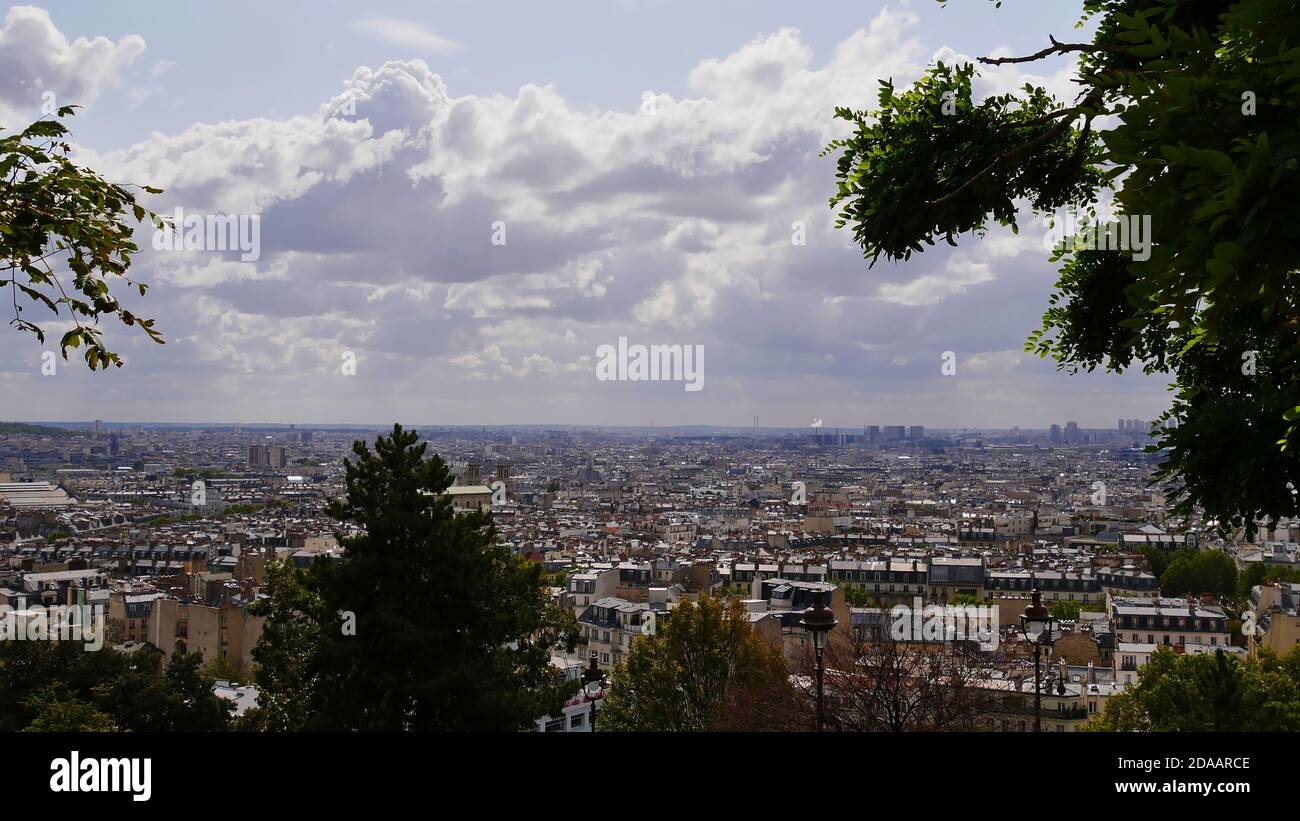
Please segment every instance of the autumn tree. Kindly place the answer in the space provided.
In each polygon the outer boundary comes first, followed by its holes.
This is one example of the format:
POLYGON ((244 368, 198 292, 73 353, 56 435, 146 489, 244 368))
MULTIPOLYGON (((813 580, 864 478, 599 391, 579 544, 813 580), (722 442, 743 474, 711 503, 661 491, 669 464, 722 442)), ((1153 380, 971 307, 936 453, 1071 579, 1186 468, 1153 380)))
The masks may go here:
POLYGON ((725 603, 703 596, 698 603, 682 602, 672 611, 657 634, 635 640, 624 663, 612 670, 610 691, 598 716, 597 731, 691 731, 789 729, 800 726, 805 703, 793 690, 781 649, 770 644, 752 628, 743 605, 735 598, 725 603))

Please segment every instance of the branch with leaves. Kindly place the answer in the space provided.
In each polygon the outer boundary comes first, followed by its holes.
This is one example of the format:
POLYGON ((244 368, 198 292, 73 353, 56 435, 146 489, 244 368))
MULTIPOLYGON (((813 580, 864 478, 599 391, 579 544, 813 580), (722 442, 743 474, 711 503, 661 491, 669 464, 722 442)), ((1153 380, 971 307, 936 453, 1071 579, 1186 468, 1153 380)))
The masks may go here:
MULTIPOLYGON (((42 326, 23 315, 32 303, 43 306, 61 320, 70 319, 75 326, 61 335, 60 350, 66 361, 69 348, 80 348, 90 369, 123 365, 119 355, 105 346, 99 318, 113 315, 125 326, 138 326, 153 342, 164 344, 151 319, 140 317, 120 302, 109 285, 116 277, 143 296, 149 286, 128 276, 132 256, 140 250, 133 240, 133 223, 150 222, 158 231, 168 228, 167 221, 138 203, 132 186, 113 184, 94 172, 71 162, 67 128, 57 119, 41 119, 16 134, 0 138, 0 288, 9 288, 12 317, 9 324, 19 331, 32 332, 42 345, 46 339, 42 326), (64 264, 60 271, 50 265, 51 257, 64 264)), ((73 116, 75 105, 59 108, 57 118, 73 116)), ((138 189, 151 194, 161 193, 159 189, 139 185, 138 189)))

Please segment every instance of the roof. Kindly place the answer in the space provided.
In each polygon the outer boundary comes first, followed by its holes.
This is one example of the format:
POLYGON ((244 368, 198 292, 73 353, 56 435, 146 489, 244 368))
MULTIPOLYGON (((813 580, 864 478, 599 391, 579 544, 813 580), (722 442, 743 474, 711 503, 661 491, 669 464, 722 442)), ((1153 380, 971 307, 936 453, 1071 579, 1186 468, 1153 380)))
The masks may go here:
POLYGON ((61 488, 48 482, 27 482, 19 483, 7 482, 0 484, 0 499, 15 508, 63 507, 73 504, 77 501, 71 497, 61 488))

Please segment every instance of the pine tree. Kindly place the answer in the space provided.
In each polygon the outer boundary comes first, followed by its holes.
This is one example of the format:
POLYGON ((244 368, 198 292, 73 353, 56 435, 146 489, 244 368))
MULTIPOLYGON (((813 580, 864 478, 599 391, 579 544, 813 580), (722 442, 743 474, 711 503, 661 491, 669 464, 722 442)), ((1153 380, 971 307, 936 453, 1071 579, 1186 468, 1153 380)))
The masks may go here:
POLYGON ((525 561, 500 543, 487 512, 455 513, 445 492, 453 480, 444 461, 436 455, 427 459, 417 434, 395 425, 391 435, 378 437, 373 451, 363 442, 354 443, 356 461, 346 460, 346 498, 329 505, 330 516, 359 528, 356 534, 342 538, 343 557, 317 560, 307 571, 281 565, 268 574, 269 598, 256 609, 270 618, 254 653, 260 706, 247 724, 268 729, 391 730, 518 730, 559 707, 574 688, 549 662, 552 648, 576 643, 577 627, 572 615, 550 601, 544 589, 541 565, 525 561))

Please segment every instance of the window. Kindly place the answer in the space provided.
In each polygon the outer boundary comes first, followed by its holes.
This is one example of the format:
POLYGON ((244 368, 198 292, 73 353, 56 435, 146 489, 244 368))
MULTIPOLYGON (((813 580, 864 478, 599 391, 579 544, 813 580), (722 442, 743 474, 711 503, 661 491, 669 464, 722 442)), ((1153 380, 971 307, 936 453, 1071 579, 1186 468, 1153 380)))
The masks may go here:
POLYGON ((570 728, 576 728, 584 726, 585 718, 585 713, 577 713, 571 716, 570 724, 570 728))
POLYGON ((546 721, 544 732, 562 732, 564 728, 564 719, 562 718, 546 721))

